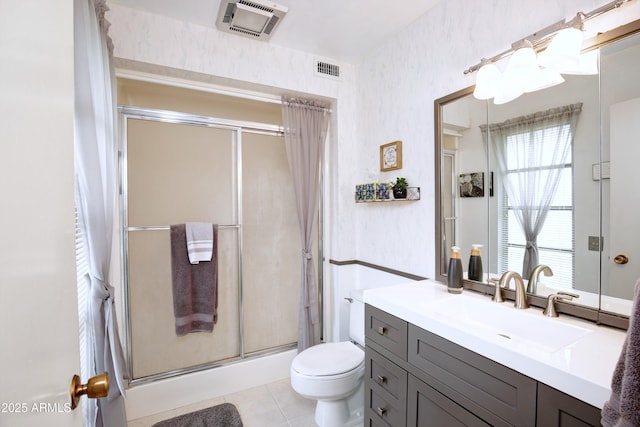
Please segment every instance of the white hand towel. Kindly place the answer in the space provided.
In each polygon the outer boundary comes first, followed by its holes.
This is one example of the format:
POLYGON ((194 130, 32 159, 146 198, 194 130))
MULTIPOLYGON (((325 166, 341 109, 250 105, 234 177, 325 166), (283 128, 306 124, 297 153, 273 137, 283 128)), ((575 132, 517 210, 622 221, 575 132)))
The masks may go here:
POLYGON ((204 223, 196 222, 194 223, 186 223, 186 227, 185 231, 187 248, 189 260, 191 264, 197 264, 202 261, 212 261, 213 245, 213 225, 210 223, 204 223))

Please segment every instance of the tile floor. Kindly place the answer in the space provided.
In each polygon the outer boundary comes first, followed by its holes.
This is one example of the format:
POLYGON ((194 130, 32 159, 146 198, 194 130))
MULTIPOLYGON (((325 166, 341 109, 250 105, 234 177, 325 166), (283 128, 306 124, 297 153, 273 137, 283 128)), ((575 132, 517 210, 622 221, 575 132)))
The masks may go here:
POLYGON ((317 427, 314 421, 315 401, 302 398, 291 388, 289 378, 276 382, 220 397, 147 417, 129 421, 128 427, 149 427, 159 421, 226 402, 233 403, 239 412, 245 427, 317 427))

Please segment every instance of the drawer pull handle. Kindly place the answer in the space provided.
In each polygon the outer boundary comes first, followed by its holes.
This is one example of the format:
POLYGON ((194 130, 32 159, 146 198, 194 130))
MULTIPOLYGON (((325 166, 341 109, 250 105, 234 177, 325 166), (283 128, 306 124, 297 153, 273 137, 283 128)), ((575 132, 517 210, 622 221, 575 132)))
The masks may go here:
POLYGON ((377 376, 377 381, 379 384, 383 384, 387 382, 387 381, 386 377, 382 376, 377 376))
POLYGON ((378 407, 376 410, 376 413, 379 415, 377 416, 383 417, 386 412, 387 412, 386 409, 378 407))
POLYGON ((386 328, 382 326, 378 326, 377 328, 377 332, 381 335, 383 335, 387 332, 387 328, 386 328))

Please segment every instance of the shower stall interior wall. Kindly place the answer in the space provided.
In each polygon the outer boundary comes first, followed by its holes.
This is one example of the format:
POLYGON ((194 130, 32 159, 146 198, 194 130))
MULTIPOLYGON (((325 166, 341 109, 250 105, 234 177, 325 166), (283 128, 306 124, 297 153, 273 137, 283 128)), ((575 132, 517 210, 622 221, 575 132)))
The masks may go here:
POLYGON ((122 203, 123 277, 125 293, 126 344, 132 382, 145 382, 203 369, 248 357, 293 348, 297 340, 297 320, 301 271, 299 229, 281 125, 280 105, 119 78, 118 91, 122 130, 122 203), (172 293, 169 225, 188 222, 207 222, 219 224, 218 239, 218 320, 212 333, 193 333, 180 337, 175 334, 172 293))

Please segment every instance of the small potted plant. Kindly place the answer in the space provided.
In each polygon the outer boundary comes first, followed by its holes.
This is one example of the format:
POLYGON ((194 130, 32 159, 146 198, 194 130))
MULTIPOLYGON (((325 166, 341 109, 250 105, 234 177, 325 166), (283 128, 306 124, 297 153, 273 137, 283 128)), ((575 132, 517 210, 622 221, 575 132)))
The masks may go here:
POLYGON ((395 182, 396 183, 392 183, 392 188, 393 194, 395 199, 405 199, 407 195, 407 191, 408 183, 406 179, 407 178, 398 177, 395 182))

